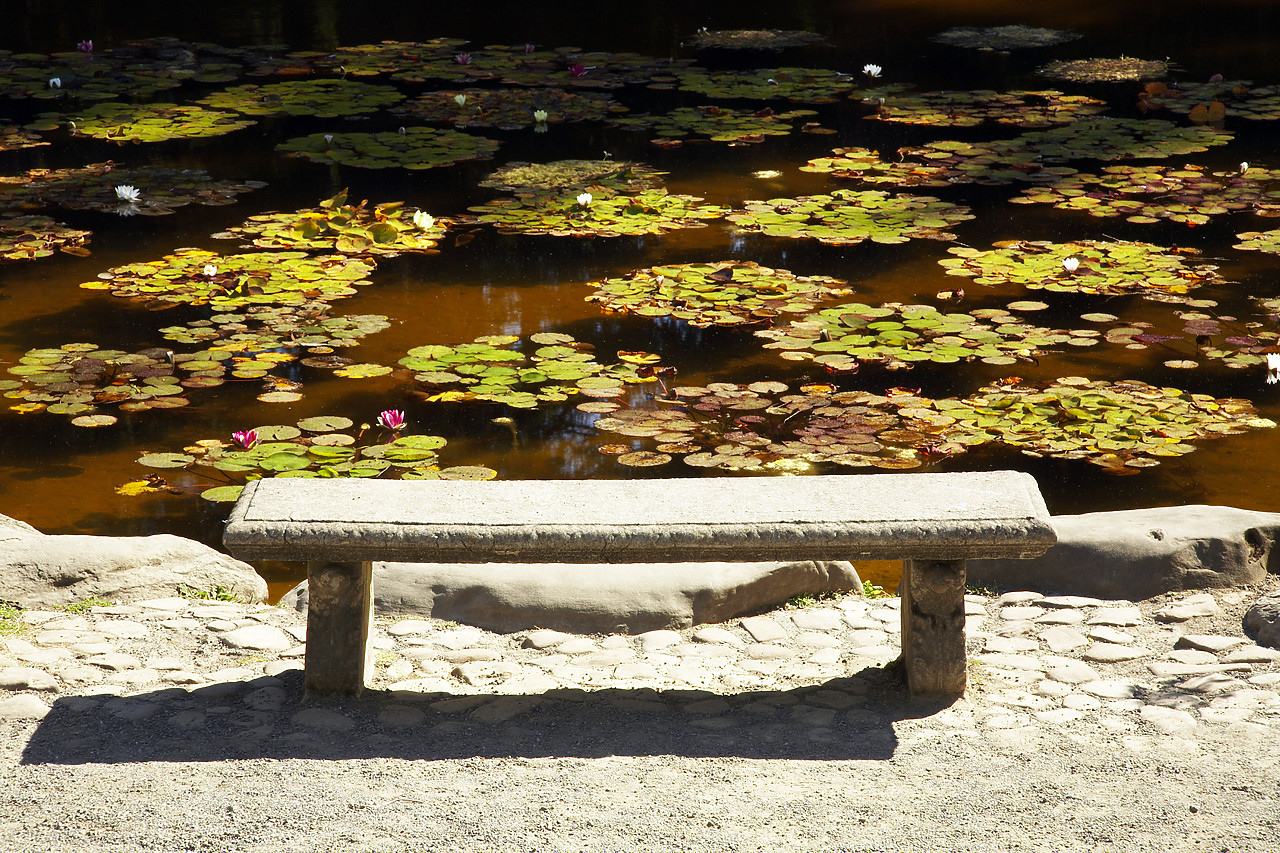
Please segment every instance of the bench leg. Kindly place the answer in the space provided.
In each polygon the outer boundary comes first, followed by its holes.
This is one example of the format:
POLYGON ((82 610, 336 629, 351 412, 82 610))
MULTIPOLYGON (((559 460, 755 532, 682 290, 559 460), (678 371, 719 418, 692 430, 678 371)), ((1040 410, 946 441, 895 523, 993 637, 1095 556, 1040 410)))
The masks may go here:
POLYGON ((964 560, 904 560, 901 606, 902 649, 909 691, 914 695, 941 695, 959 697, 964 693, 966 685, 965 620, 964 595, 966 574, 964 560))
POLYGON ((308 567, 308 605, 305 671, 305 691, 307 696, 355 696, 363 690, 371 649, 369 642, 372 618, 372 562, 309 562, 308 567))

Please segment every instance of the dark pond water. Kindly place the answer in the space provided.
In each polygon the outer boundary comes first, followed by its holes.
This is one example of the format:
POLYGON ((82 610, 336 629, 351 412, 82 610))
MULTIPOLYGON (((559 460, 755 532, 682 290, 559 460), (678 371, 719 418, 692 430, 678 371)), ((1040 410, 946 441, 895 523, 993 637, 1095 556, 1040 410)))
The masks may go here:
MULTIPOLYGON (((946 274, 938 263, 955 244, 985 249, 1000 240, 1135 240, 1199 251, 1226 279, 1194 295, 1217 302, 1211 313, 1275 325, 1250 297, 1280 297, 1276 255, 1232 249, 1238 232, 1270 230, 1272 221, 1246 211, 1217 216, 1198 228, 1165 220, 1146 225, 1009 202, 1023 186, 952 186, 922 191, 971 208, 974 218, 953 228, 958 240, 839 246, 736 232, 727 220, 658 236, 599 238, 503 235, 483 225, 467 229, 468 242, 444 241, 439 255, 384 258, 358 296, 336 303, 340 313, 386 314, 393 324, 345 353, 363 362, 393 365, 413 346, 461 343, 482 335, 563 332, 595 345, 598 354, 644 349, 678 369, 679 384, 832 381, 843 391, 917 386, 926 397, 962 397, 1011 374, 1032 381, 1079 374, 1097 380, 1135 379, 1191 392, 1252 400, 1261 416, 1280 420, 1280 386, 1267 386, 1261 365, 1235 371, 1211 360, 1192 370, 1167 367, 1168 352, 1108 344, 1063 350, 1013 367, 961 362, 894 372, 869 364, 853 375, 830 376, 811 364, 782 360, 747 329, 695 329, 681 322, 607 313, 585 300, 590 282, 659 264, 736 261, 847 280, 859 301, 938 304, 935 293, 966 285, 965 311, 1033 298, 1050 303, 1033 321, 1054 328, 1075 328, 1089 311, 1165 326, 1182 306, 1132 297, 1095 297, 979 285, 946 274)), ((1076 3, 824 2, 461 4, 228 1, 211 13, 191 4, 97 2, 0 2, 0 48, 18 53, 67 51, 86 38, 102 53, 137 39, 161 36, 234 47, 263 43, 319 52, 385 40, 467 39, 471 50, 501 43, 633 52, 721 69, 798 66, 858 74, 866 62, 882 65, 884 82, 916 84, 916 91, 1056 89, 1106 100, 1111 118, 1137 119, 1138 82, 1076 83, 1048 79, 1035 71, 1052 60, 1123 56, 1174 63, 1164 80, 1207 81, 1214 73, 1264 86, 1280 83, 1277 3, 1076 3), (993 27, 1015 24, 1074 31, 1082 37, 1053 46, 1004 51, 966 49, 930 40, 951 27, 993 27), (698 50, 686 44, 700 28, 805 30, 822 35, 826 43, 779 52, 698 50)), ((183 246, 232 251, 211 235, 258 213, 309 207, 347 187, 353 199, 400 200, 444 218, 500 195, 477 184, 506 162, 606 157, 647 163, 668 173, 667 188, 721 205, 866 187, 797 169, 834 148, 856 146, 885 152, 942 139, 972 141, 1017 137, 1019 128, 916 126, 867 121, 868 106, 842 99, 808 106, 828 134, 798 133, 737 146, 709 143, 659 149, 647 134, 593 122, 552 125, 549 131, 472 129, 502 143, 494 159, 414 172, 323 166, 277 154, 276 144, 302 134, 394 129, 411 121, 381 112, 360 120, 269 117, 224 137, 123 146, 51 131, 49 146, 0 152, 0 176, 101 162, 203 169, 220 179, 266 182, 228 207, 184 206, 170 217, 120 217, 108 212, 42 210, 93 233, 90 257, 60 256, 0 266, 0 372, 31 350, 84 341, 128 352, 167 345, 158 330, 193 311, 157 312, 78 285, 122 264, 159 259, 183 246)), ((114 427, 85 430, 50 412, 20 414, 0 406, 0 511, 51 533, 145 534, 171 531, 217 545, 226 508, 186 495, 119 496, 115 488, 148 473, 134 460, 247 428, 328 413, 371 422, 385 408, 405 409, 412 433, 445 436, 442 465, 488 465, 504 478, 601 478, 708 475, 677 460, 654 468, 627 468, 597 449, 619 437, 597 432, 575 399, 530 410, 424 401, 403 372, 360 381, 297 365, 288 375, 303 383, 303 399, 286 405, 260 402, 261 382, 238 382, 200 393, 185 408, 125 413, 114 427)), ((1267 511, 1276 506, 1277 431, 1263 429, 1199 443, 1197 451, 1120 478, 1084 461, 1037 458, 992 445, 929 464, 922 471, 1015 467, 1035 474, 1054 514, 1204 501, 1267 511)), ((1280 166, 1276 122, 1228 116, 1220 125, 1231 143, 1166 161, 1220 170, 1280 166)), ((636 114, 711 103, 704 95, 629 85, 609 93, 636 114)), ((22 125, 51 102, 9 98, 0 89, 0 118, 22 125)), ((156 98, 185 104, 227 84, 186 85, 156 98)), ((413 95, 453 83, 398 84, 413 95)), ((1102 162, 1072 161, 1079 171, 1097 171, 1102 162)), ((838 475, 863 470, 829 466, 820 473, 838 475)), ((1184 115, 1167 111, 1162 117, 1188 127, 1184 115)), ((194 478, 166 473, 179 486, 194 478)))

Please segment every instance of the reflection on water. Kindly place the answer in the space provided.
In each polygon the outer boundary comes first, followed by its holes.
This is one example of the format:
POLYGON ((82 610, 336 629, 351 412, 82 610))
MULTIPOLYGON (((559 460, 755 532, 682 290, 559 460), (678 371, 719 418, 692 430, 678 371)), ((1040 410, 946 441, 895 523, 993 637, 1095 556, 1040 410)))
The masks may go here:
MULTIPOLYGON (((870 61, 884 66, 886 79, 933 88, 1056 88, 1106 99, 1114 116, 1133 117, 1136 84, 1078 86, 1049 82, 1033 72, 1048 60, 1124 55, 1175 61, 1188 80, 1215 74, 1280 84, 1275 3, 1214 3, 1210 28, 1203 3, 1105 3, 798 2, 651 3, 638 7, 604 3, 490 4, 355 3, 348 0, 239 0, 208 9, 146 0, 122 15, 114 4, 76 0, 53 4, 0 0, 0 49, 66 51, 87 37, 104 49, 136 37, 163 35, 231 45, 271 43, 318 51, 387 39, 467 38, 475 45, 530 42, 677 57, 697 55, 680 43, 700 27, 808 29, 829 36, 830 45, 771 54, 697 56, 712 66, 807 65, 853 71, 870 61), (931 43, 928 37, 953 25, 990 26, 1012 23, 1072 29, 1084 37, 1057 47, 1007 53, 960 50, 931 43)), ((187 207, 170 217, 121 219, 107 214, 59 213, 66 222, 94 230, 90 258, 62 257, 0 268, 0 363, 13 363, 29 349, 82 340, 129 351, 163 345, 156 330, 200 311, 157 313, 77 286, 114 265, 157 258, 187 245, 229 252, 228 244, 208 237, 256 212, 308 207, 348 186, 352 199, 403 200, 443 217, 494 197, 476 184, 498 164, 572 157, 637 159, 669 172, 669 187, 715 204, 828 191, 833 183, 796 167, 841 145, 886 150, 942 138, 985 139, 1016 135, 993 126, 947 131, 868 122, 851 102, 817 107, 829 135, 797 134, 749 146, 691 145, 666 151, 649 145, 646 135, 592 124, 554 126, 550 132, 484 131, 504 143, 494 161, 415 173, 331 168, 275 156, 271 148, 286 137, 321 131, 392 128, 402 121, 385 115, 361 120, 265 119, 253 128, 211 141, 122 147, 56 135, 52 147, 0 153, 0 172, 9 175, 37 166, 79 166, 103 160, 207 169, 216 177, 267 181, 269 186, 225 208, 187 207)), ((414 345, 464 342, 482 335, 563 331, 609 355, 619 349, 659 351, 686 384, 824 378, 813 366, 781 361, 749 333, 601 313, 586 297, 589 282, 655 264, 737 260, 849 280, 861 301, 926 301, 957 283, 939 267, 946 243, 836 247, 733 233, 724 222, 658 237, 599 239, 505 236, 480 228, 464 246, 447 241, 437 256, 382 259, 370 285, 336 307, 339 313, 386 313, 394 324, 352 351, 360 361, 392 364, 414 345)), ((191 407, 126 417, 110 430, 81 430, 55 416, 0 413, 0 511, 49 532, 178 533, 217 544, 225 509, 185 496, 120 497, 114 487, 143 473, 133 461, 142 451, 176 450, 196 440, 327 412, 370 421, 385 407, 406 408, 415 432, 445 435, 444 464, 488 464, 506 478, 701 476, 691 467, 628 470, 595 450, 604 441, 572 406, 508 412, 486 406, 429 403, 412 393, 403 372, 358 382, 296 367, 306 397, 286 406, 258 402, 259 383, 243 382, 195 395, 191 407)), ((1083 462, 1041 459, 989 446, 939 464, 939 471, 1013 467, 1035 474, 1054 513, 1199 502, 1272 510, 1277 433, 1268 430, 1206 443, 1195 453, 1119 479, 1083 462)), ((1268 221, 1239 213, 1194 230, 1169 223, 1145 226, 1007 203, 1018 188, 966 186, 935 191, 971 206, 977 218, 956 229, 963 244, 981 248, 1003 239, 1128 239, 1198 248, 1231 281, 1210 291, 1220 313, 1252 318, 1251 296, 1277 296, 1275 256, 1232 251, 1236 231, 1266 230, 1268 221)), ((1280 404, 1258 370, 1171 370, 1150 353, 1100 346, 1016 367, 1028 381, 1072 374, 1135 380, 1254 400, 1264 416, 1280 419, 1280 404)), ((965 395, 1009 369, 974 364, 922 366, 905 375, 868 367, 841 385, 872 390, 907 384, 933 396, 965 395)), ((1036 293, 1052 306, 1034 319, 1040 325, 1069 328, 1081 313, 1098 310, 1153 323, 1167 319, 1171 306, 1130 298, 1104 299, 1036 293)), ((1278 167, 1275 123, 1227 120, 1237 137, 1229 146, 1184 159, 1217 169, 1248 161, 1278 167)), ((633 86, 613 93, 634 112, 694 105, 703 99, 633 86)), ((1016 289, 970 286, 965 309, 1004 305, 1024 295, 1016 289)), ((7 101, 6 116, 21 122, 38 110, 28 102, 7 101)))

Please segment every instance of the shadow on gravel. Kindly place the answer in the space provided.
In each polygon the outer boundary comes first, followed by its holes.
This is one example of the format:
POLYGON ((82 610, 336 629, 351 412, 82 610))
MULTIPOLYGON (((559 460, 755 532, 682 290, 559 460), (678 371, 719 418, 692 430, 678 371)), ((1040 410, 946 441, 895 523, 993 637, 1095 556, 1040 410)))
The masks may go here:
POLYGON ((894 722, 933 715, 951 703, 912 701, 892 672, 871 668, 855 675, 788 691, 748 691, 726 696, 695 690, 614 689, 554 691, 537 695, 451 695, 372 691, 355 700, 304 702, 301 671, 249 682, 210 685, 197 689, 170 688, 126 697, 62 696, 35 729, 22 755, 22 764, 104 764, 153 761, 212 761, 249 758, 326 760, 379 758, 424 759, 524 757, 678 756, 808 760, 887 760, 897 747, 894 722))

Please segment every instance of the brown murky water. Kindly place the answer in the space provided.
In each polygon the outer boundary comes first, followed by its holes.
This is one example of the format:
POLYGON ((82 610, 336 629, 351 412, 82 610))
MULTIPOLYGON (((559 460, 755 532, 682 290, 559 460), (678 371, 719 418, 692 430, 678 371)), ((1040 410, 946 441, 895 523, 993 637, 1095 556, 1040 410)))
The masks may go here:
MULTIPOLYGON (((1090 4, 1003 2, 650 3, 462 4, 380 3, 374 15, 364 3, 248 0, 220 4, 216 13, 176 3, 134 3, 124 17, 107 2, 0 2, 0 50, 64 50, 89 37, 102 49, 135 37, 166 35, 224 44, 277 43, 320 50, 387 39, 467 38, 475 45, 525 42, 698 58, 709 67, 797 65, 855 71, 868 61, 884 66, 886 79, 935 88, 1056 88, 1108 99, 1113 117, 1134 117, 1135 84, 1075 85, 1037 77, 1034 69, 1052 59, 1124 55, 1175 61, 1189 81, 1214 75, 1280 84, 1280 4, 1263 2, 1090 4), (698 55, 680 42, 700 27, 809 29, 830 37, 831 45, 767 56, 698 55), (1084 38, 1058 46, 1005 53, 962 50, 932 43, 929 36, 953 26, 994 26, 1014 23, 1077 30, 1084 38)), ((831 136, 797 134, 749 146, 693 145, 666 151, 648 145, 648 135, 590 124, 555 126, 548 134, 482 131, 503 143, 494 161, 415 173, 332 169, 274 155, 277 141, 329 127, 362 129, 401 123, 387 116, 360 123, 279 118, 212 141, 123 147, 59 136, 49 148, 0 153, 0 174, 12 175, 35 166, 78 166, 107 159, 207 169, 216 177, 267 181, 269 186, 224 208, 187 207, 170 217, 122 219, 108 214, 59 212, 60 219, 94 231, 91 258, 62 257, 0 267, 0 370, 30 349, 84 340, 125 351, 164 345, 156 330, 171 320, 78 284, 115 265, 158 258, 184 245, 228 250, 209 236, 255 213, 311 206, 347 186, 353 198, 401 199, 444 217, 493 196, 476 182, 503 162, 601 156, 644 161, 669 172, 669 188, 721 204, 826 191, 831 183, 796 167, 841 145, 893 150, 910 142, 1014 136, 1016 130, 908 128, 864 121, 852 102, 816 107, 831 136), (752 178, 758 170, 778 170, 775 179, 752 178)), ((609 354, 618 349, 659 351, 685 383, 816 378, 819 374, 773 356, 750 333, 611 315, 584 301, 591 281, 659 263, 737 260, 849 280, 861 301, 925 301, 960 282, 937 266, 949 244, 928 241, 844 247, 737 235, 726 222, 658 237, 581 240, 478 232, 474 240, 432 256, 382 259, 370 285, 339 305, 343 313, 386 313, 394 324, 350 352, 362 361, 392 364, 411 347, 499 333, 567 332, 609 354)), ((702 476, 677 462, 655 469, 627 469, 595 450, 604 440, 572 405, 512 413, 485 406, 423 403, 397 374, 354 383, 300 367, 306 397, 284 407, 258 402, 259 383, 243 382, 196 395, 188 408, 126 416, 110 430, 79 430, 60 417, 0 410, 0 511, 51 533, 141 534, 171 531, 217 545, 226 508, 184 496, 121 497, 115 487, 146 472, 133 462, 142 451, 175 450, 198 439, 326 412, 371 421, 384 408, 404 408, 414 431, 445 436, 444 464, 487 464, 505 478, 702 476), (514 430, 491 420, 502 413, 514 417, 514 430)), ((1266 430, 1204 443, 1197 452, 1119 479, 1083 462, 1039 459, 988 448, 937 464, 938 471, 1012 466, 1035 474, 1053 513, 1205 502, 1269 511, 1277 506, 1277 430, 1266 430)), ((976 218, 956 228, 961 243, 981 248, 1001 239, 1128 239, 1195 247, 1218 263, 1230 283, 1203 291, 1225 314, 1257 315, 1247 296, 1280 296, 1276 256, 1231 250, 1237 231, 1269 229, 1271 221, 1234 213, 1195 229, 1170 223, 1142 226, 1007 203, 1018 187, 952 187, 931 193, 972 206, 976 218)), ((1280 421, 1280 387, 1264 385, 1262 370, 1234 371, 1216 366, 1176 372, 1151 354, 1102 345, 1017 367, 1026 380, 1071 375, 1143 381, 1254 401, 1263 415, 1280 421)), ((965 395, 1009 370, 979 364, 922 366, 904 375, 871 368, 839 380, 842 387, 874 390, 905 383, 931 396, 965 395)), ((1280 167, 1276 123, 1227 120, 1231 145, 1179 159, 1224 169, 1243 161, 1280 167)), ((1034 317, 1039 326, 1068 327, 1084 311, 1106 311, 1130 320, 1166 318, 1172 307, 1136 299, 1088 299, 1036 293, 1052 307, 1034 317)), ((634 111, 661 110, 706 99, 631 87, 614 94, 634 111)), ((970 286, 966 311, 1024 297, 1019 289, 970 286)), ((21 122, 34 111, 28 103, 0 100, 0 116, 21 122)), ((287 567, 270 569, 279 585, 298 575, 287 567)), ((892 584, 892 570, 879 567, 871 579, 892 584)))

